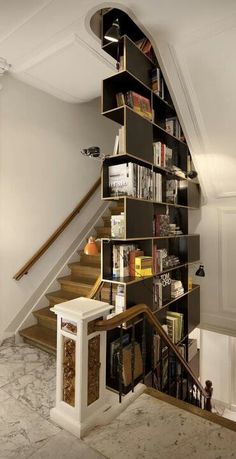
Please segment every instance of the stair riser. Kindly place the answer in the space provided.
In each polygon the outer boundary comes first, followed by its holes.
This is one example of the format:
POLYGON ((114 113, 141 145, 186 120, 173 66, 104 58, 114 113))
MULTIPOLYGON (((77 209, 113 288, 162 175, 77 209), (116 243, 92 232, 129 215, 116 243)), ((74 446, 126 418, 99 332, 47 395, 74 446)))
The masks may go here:
POLYGON ((85 265, 93 267, 100 267, 101 262, 100 255, 99 257, 93 256, 82 254, 80 256, 80 261, 85 265))
POLYGON ((38 348, 44 351, 45 351, 50 354, 56 355, 56 346, 55 349, 48 348, 45 344, 45 346, 27 338, 23 337, 23 340, 25 343, 38 348))
POLYGON ((86 288, 82 286, 78 283, 78 285, 74 284, 64 281, 60 281, 61 287, 63 290, 78 294, 78 298, 80 296, 87 296, 89 293, 92 287, 93 286, 88 286, 88 289, 86 286, 86 288))
POLYGON ((101 227, 103 228, 96 229, 97 237, 99 238, 106 237, 110 237, 111 235, 111 229, 106 227, 101 227))
POLYGON ((55 317, 55 320, 49 320, 45 318, 39 317, 37 317, 38 324, 43 327, 56 331, 57 329, 57 321, 55 317))
POLYGON ((100 274, 100 270, 99 268, 79 266, 72 266, 70 267, 72 276, 75 277, 80 278, 83 283, 83 279, 87 280, 90 280, 91 282, 92 283, 96 281, 100 274))

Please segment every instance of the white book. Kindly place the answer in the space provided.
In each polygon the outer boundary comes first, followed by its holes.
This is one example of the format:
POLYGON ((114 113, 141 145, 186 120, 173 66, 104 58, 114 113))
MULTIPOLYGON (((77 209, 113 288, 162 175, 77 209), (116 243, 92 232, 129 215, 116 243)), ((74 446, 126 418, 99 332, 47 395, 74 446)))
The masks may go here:
POLYGON ((115 140, 113 152, 113 155, 117 155, 119 151, 119 135, 116 135, 115 140))
POLYGON ((119 130, 119 154, 121 154, 125 153, 125 129, 123 125, 119 130))

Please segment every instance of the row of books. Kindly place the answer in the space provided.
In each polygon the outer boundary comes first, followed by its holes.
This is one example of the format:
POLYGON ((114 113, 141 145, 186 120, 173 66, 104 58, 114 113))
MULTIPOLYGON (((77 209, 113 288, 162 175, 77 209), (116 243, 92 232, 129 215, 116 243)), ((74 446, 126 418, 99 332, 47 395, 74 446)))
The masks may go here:
POLYGON ((162 202, 162 178, 161 174, 153 172, 151 169, 130 162, 121 164, 109 166, 108 170, 109 188, 110 196, 129 196, 162 202))
MULTIPOLYGON (((130 385, 132 381, 132 344, 130 341, 130 336, 128 333, 124 333, 122 339, 122 343, 123 347, 122 352, 122 381, 125 387, 126 386, 130 385)), ((119 338, 110 343, 110 377, 118 381, 119 377, 120 351, 120 338, 119 338)), ((141 352, 140 344, 134 341, 134 380, 141 376, 143 371, 142 357, 141 352)))
POLYGON ((167 314, 166 319, 168 331, 168 335, 172 342, 175 344, 177 343, 182 339, 184 331, 184 317, 183 313, 168 311, 167 314))
POLYGON ((183 234, 183 233, 179 226, 175 223, 170 223, 170 216, 166 214, 155 214, 153 220, 153 235, 158 237, 163 236, 168 236, 179 235, 183 234))
POLYGON ((174 136, 180 140, 185 141, 185 139, 182 131, 181 126, 177 117, 170 117, 165 119, 165 128, 168 133, 174 136))
POLYGON ((165 168, 171 168, 172 164, 172 159, 173 154, 172 149, 168 148, 165 144, 159 141, 153 143, 154 164, 154 165, 159 166, 165 168))
POLYGON ((152 265, 153 261, 151 256, 145 256, 143 251, 138 248, 136 244, 123 244, 119 245, 113 245, 113 250, 112 254, 113 260, 113 265, 112 274, 114 278, 125 277, 144 277, 152 275, 152 265))
POLYGON ((155 68, 151 70, 151 88, 153 92, 163 99, 165 99, 165 89, 164 80, 162 76, 161 71, 159 68, 155 68))
POLYGON ((149 39, 145 38, 142 38, 136 42, 137 47, 147 56, 154 62, 156 61, 156 57, 151 43, 149 39))
POLYGON ((170 273, 164 273, 163 275, 157 278, 154 278, 153 283, 153 300, 154 306, 153 304, 154 309, 160 309, 166 302, 170 301, 171 297, 171 280, 170 273))
POLYGON ((151 103, 149 99, 133 91, 128 91, 125 93, 120 92, 116 94, 116 97, 117 107, 120 107, 126 105, 133 109, 136 112, 140 115, 149 120, 152 121, 152 112, 151 103))

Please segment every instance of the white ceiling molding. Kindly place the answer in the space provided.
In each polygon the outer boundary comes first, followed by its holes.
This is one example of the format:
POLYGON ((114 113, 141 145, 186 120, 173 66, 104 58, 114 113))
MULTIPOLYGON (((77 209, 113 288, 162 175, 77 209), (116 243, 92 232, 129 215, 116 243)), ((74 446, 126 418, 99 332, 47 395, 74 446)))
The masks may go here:
MULTIPOLYGON (((21 14, 23 14, 22 19, 18 20, 18 22, 16 18, 15 24, 14 26, 10 26, 8 31, 4 33, 0 34, 0 43, 1 43, 5 40, 7 40, 10 36, 14 34, 22 27, 32 20, 32 18, 54 1, 55 0, 37 0, 37 3, 41 3, 40 5, 34 8, 32 6, 33 2, 30 0, 27 2, 18 2, 19 7, 21 11, 21 14), (31 4, 32 12, 24 15, 24 7, 23 3, 27 3, 26 8, 31 4)), ((10 14, 13 15, 13 13, 10 14)), ((17 9, 17 4, 16 7, 17 9)), ((6 26, 7 28, 7 23, 6 26)))

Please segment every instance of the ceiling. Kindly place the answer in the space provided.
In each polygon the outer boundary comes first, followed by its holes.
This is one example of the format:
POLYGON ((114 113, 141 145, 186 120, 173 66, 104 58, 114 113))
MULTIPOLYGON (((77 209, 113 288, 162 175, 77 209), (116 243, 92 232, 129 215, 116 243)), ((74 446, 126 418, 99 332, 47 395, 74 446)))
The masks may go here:
POLYGON ((74 103, 85 102, 99 95, 101 88, 101 80, 110 75, 115 63, 100 48, 99 41, 92 33, 89 26, 89 21, 93 13, 101 7, 122 6, 126 9, 130 6, 134 15, 141 18, 143 23, 153 31, 173 42, 181 40, 187 41, 193 32, 199 29, 201 31, 231 13, 232 8, 236 9, 235 0, 191 0, 168 0, 147 0, 144 5, 143 0, 114 2, 102 3, 96 0, 0 0, 0 57, 4 57, 11 65, 11 72, 16 77, 65 101, 74 103))

